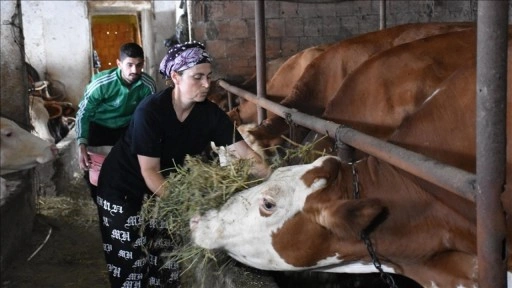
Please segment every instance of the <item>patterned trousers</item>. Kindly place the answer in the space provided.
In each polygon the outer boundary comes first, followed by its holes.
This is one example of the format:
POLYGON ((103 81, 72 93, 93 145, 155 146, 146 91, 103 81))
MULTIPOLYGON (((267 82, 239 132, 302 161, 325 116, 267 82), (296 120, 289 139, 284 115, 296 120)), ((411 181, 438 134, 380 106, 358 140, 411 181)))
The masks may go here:
POLYGON ((160 221, 153 221, 148 224, 142 235, 141 230, 141 224, 140 212, 142 203, 131 203, 125 199, 105 200, 103 195, 112 191, 103 191, 99 188, 97 199, 99 215, 101 220, 100 227, 110 283, 112 288, 141 288, 152 287, 175 288, 181 287, 179 277, 180 271, 177 263, 166 261, 162 254, 172 251, 172 244, 169 236, 160 221))

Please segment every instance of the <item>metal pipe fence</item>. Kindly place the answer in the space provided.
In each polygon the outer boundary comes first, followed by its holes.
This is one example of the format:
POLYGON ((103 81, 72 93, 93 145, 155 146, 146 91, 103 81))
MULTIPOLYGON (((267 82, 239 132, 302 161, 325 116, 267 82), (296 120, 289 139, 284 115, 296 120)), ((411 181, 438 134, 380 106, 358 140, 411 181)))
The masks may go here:
POLYGON ((305 114, 294 109, 288 108, 279 104, 266 99, 257 97, 253 94, 249 92, 234 86, 220 79, 219 85, 231 93, 235 94, 264 108, 283 118, 288 119, 294 123, 330 137, 334 139, 385 161, 418 177, 437 185, 466 199, 474 201, 476 192, 476 178, 475 174, 444 164, 436 160, 408 150, 376 138, 364 134, 346 126, 305 114))

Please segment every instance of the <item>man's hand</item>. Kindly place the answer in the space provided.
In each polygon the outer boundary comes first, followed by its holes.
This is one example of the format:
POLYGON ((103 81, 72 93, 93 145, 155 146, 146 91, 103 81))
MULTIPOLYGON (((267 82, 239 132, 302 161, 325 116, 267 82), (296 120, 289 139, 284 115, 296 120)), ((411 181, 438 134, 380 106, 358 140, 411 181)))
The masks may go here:
POLYGON ((89 170, 91 163, 90 157, 89 156, 87 152, 87 146, 84 144, 80 144, 79 147, 78 156, 79 166, 81 170, 85 171, 89 170))

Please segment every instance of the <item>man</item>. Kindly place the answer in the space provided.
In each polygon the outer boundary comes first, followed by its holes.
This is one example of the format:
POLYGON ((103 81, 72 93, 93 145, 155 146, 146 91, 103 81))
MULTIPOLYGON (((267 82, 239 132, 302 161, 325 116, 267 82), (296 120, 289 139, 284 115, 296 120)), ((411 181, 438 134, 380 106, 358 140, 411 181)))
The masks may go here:
POLYGON ((144 64, 144 53, 142 47, 135 43, 126 43, 120 47, 119 56, 117 67, 95 74, 87 86, 83 97, 79 104, 79 108, 77 112, 76 125, 77 140, 79 147, 78 156, 79 166, 85 172, 84 176, 91 190, 91 195, 95 202, 96 196, 95 186, 89 180, 89 170, 91 166, 91 160, 88 154, 88 146, 113 146, 125 131, 132 117, 133 112, 141 100, 156 91, 156 83, 149 75, 142 71, 144 64))

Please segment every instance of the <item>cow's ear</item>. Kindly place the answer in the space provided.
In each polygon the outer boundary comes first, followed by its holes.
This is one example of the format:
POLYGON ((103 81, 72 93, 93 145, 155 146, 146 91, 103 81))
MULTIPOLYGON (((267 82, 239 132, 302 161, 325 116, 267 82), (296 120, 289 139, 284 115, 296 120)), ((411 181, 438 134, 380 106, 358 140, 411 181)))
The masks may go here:
POLYGON ((341 163, 337 158, 333 157, 327 157, 329 156, 317 159, 313 164, 318 162, 322 164, 313 168, 307 171, 301 178, 307 187, 310 187, 314 183, 316 179, 322 178, 326 180, 329 186, 336 178, 340 169, 341 163))
POLYGON ((350 200, 343 200, 337 201, 323 212, 328 214, 324 218, 326 223, 321 223, 327 228, 342 239, 360 239, 361 232, 370 230, 374 228, 374 226, 379 224, 387 217, 387 211, 385 207, 379 199, 371 198, 372 199, 350 200))

